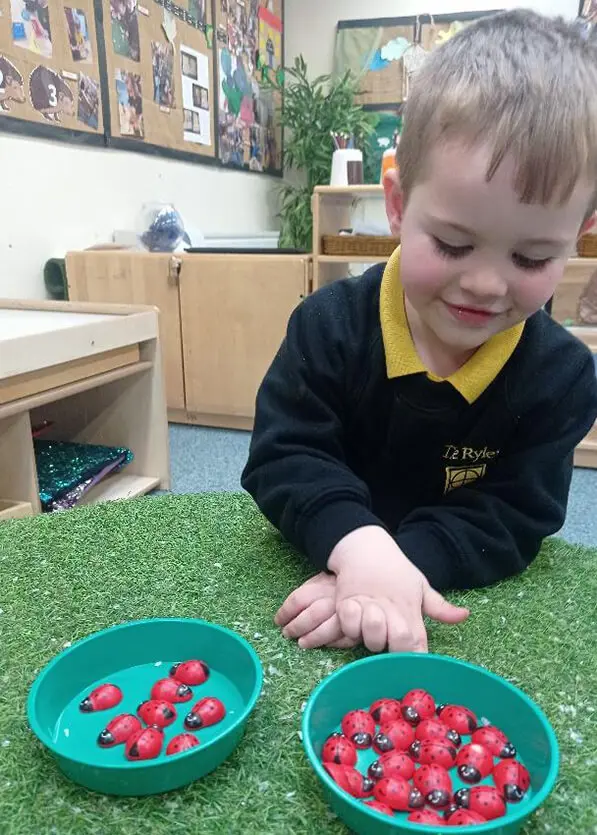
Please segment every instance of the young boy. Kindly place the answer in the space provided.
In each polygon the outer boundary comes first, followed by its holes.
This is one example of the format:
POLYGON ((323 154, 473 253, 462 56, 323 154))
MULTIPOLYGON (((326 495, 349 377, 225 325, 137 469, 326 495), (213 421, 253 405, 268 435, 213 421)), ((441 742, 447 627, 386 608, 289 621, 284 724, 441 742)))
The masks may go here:
POLYGON ((543 312, 575 250, 576 238, 590 227, 597 200, 597 48, 567 24, 524 11, 511 11, 478 21, 431 54, 416 77, 408 102, 398 155, 399 171, 385 175, 386 208, 393 234, 401 236, 401 246, 386 266, 374 267, 357 280, 337 281, 310 297, 292 314, 286 337, 259 390, 254 436, 242 483, 268 518, 321 572, 290 595, 275 617, 287 637, 298 638, 300 647, 366 645, 371 651, 426 651, 425 615, 448 624, 463 621, 469 613, 448 603, 437 590, 488 585, 524 570, 538 554, 543 538, 558 531, 564 520, 576 447, 597 418, 597 381, 590 351, 543 312))

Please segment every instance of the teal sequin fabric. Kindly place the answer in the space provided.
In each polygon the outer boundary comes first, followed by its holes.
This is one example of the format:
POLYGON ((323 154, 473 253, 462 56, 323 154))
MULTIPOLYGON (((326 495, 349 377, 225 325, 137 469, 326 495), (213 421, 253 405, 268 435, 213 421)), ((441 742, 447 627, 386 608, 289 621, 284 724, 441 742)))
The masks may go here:
POLYGON ((37 469, 40 500, 44 511, 65 509, 74 505, 84 493, 106 475, 120 470, 133 460, 133 454, 129 449, 69 442, 34 439, 34 449, 37 469))

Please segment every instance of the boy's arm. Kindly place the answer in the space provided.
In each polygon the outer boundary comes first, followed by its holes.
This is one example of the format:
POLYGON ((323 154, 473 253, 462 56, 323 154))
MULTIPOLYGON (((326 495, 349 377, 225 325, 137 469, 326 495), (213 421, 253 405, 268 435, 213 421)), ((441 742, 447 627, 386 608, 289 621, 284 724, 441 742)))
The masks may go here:
POLYGON ((292 313, 285 339, 262 383, 257 396, 256 415, 248 462, 242 476, 242 486, 251 494, 263 513, 282 533, 287 540, 304 553, 318 568, 325 569, 331 550, 345 535, 362 526, 381 524, 370 508, 370 496, 367 486, 350 470, 345 457, 343 424, 347 406, 345 392, 352 353, 363 335, 351 332, 350 311, 342 301, 342 289, 338 288, 339 298, 322 297, 320 293, 308 298, 292 313))
POLYGON ((573 452, 578 443, 586 436, 597 416, 597 384, 593 360, 589 357, 569 389, 549 411, 524 418, 517 437, 511 448, 492 464, 487 476, 470 486, 457 488, 445 496, 442 502, 435 506, 417 508, 404 519, 395 536, 398 545, 436 589, 465 588, 488 585, 524 570, 535 559, 544 538, 557 532, 564 522, 573 467, 573 452))

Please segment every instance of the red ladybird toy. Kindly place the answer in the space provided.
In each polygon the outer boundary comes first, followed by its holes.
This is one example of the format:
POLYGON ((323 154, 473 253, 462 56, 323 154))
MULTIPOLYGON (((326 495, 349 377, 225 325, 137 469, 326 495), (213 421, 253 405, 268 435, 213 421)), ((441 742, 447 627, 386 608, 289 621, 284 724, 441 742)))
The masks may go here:
POLYGON ((382 726, 381 730, 373 736, 373 747, 376 753, 380 754, 395 750, 399 750, 406 751, 413 743, 415 737, 414 728, 404 720, 400 719, 387 725, 382 726))
POLYGON ((79 707, 82 712, 92 712, 110 709, 116 706, 122 701, 123 695, 119 687, 112 684, 103 684, 96 688, 86 697, 81 702, 79 707))
POLYGON ((530 786, 530 777, 528 769, 516 760, 506 759, 498 763, 493 770, 493 780, 497 788, 507 801, 513 803, 517 803, 522 800, 530 786))
POLYGON ((436 708, 435 702, 432 696, 426 691, 422 689, 415 689, 408 692, 401 701, 403 718, 411 724, 416 726, 422 721, 430 718, 434 716, 436 708))
POLYGON ((409 747, 409 752, 413 759, 422 764, 433 765, 439 765, 448 770, 454 766, 456 762, 457 752, 456 748, 446 742, 424 741, 416 741, 409 747))
POLYGON ((386 698, 382 698, 372 704, 369 711, 375 722, 382 725, 398 720, 402 718, 401 707, 400 701, 396 699, 386 698))
POLYGON ((370 713, 364 710, 354 710, 345 715, 341 724, 342 731, 349 740, 351 740, 358 749, 366 749, 370 747, 372 743, 372 739, 375 732, 375 722, 370 713))
POLYGON ((405 752, 393 750, 382 754, 379 759, 375 761, 369 766, 368 773, 371 778, 378 781, 381 777, 398 776, 408 780, 412 778, 415 770, 415 766, 411 758, 405 752))
POLYGON ((324 763, 324 767, 332 778, 342 789, 356 798, 361 798, 370 797, 373 792, 374 782, 368 777, 361 774, 355 769, 349 766, 338 765, 333 763, 324 763))
POLYGON ((399 777, 384 777, 375 784, 373 793, 376 800, 388 806, 395 811, 410 811, 424 806, 425 801, 423 796, 419 790, 411 786, 407 780, 399 777))
POLYGON ((381 814, 393 817, 394 815, 393 811, 390 807, 385 804, 375 800, 369 800, 365 801, 363 805, 381 814))
POLYGON ((502 758, 514 758, 516 755, 516 749, 501 730, 494 726, 485 726, 477 729, 472 736, 472 742, 483 745, 494 756, 502 758))
POLYGON ((488 821, 481 815, 472 811, 463 809, 457 809, 447 820, 447 826, 453 827, 460 826, 467 826, 483 824, 488 821))
POLYGON ((160 754, 164 740, 164 734, 161 729, 154 727, 150 727, 139 730, 126 740, 125 753, 127 759, 133 761, 147 760, 156 758, 160 754))
POLYGON ((435 808, 443 809, 450 804, 452 793, 452 780, 447 770, 437 765, 421 765, 414 774, 413 782, 416 788, 423 794, 426 799, 427 803, 435 808))
POLYGON ((473 712, 466 707, 454 705, 438 705, 437 710, 437 714, 441 720, 450 728, 454 730, 461 735, 471 734, 477 729, 478 723, 477 718, 473 712))
POLYGON ((154 684, 151 690, 151 699, 156 700, 164 700, 173 703, 185 703, 192 699, 193 695, 192 691, 188 685, 180 682, 173 678, 166 678, 158 681, 154 684))
POLYGON ((461 789, 455 793, 454 798, 455 803, 462 808, 475 812, 480 815, 486 820, 491 820, 503 816, 506 811, 506 805, 501 795, 497 789, 491 786, 485 785, 481 785, 470 788, 461 789))
POLYGON ((470 784, 476 784, 492 773, 494 765, 493 756, 485 747, 477 743, 470 743, 462 748, 458 753, 456 761, 457 770, 458 774, 463 781, 470 784))
POLYGON ((169 743, 166 750, 166 755, 170 756, 178 754, 191 749, 199 745, 200 744, 198 738, 192 734, 188 733, 182 733, 172 738, 169 743))
POLYGON ((445 820, 436 812, 430 809, 421 809, 411 813, 407 818, 407 821, 424 825, 432 825, 438 827, 446 826, 445 820))
POLYGON ((458 748, 462 742, 461 736, 455 731, 451 729, 442 721, 438 718, 430 718, 422 721, 416 728, 415 735, 417 740, 424 741, 428 740, 437 741, 446 741, 458 748))
POLYGON ((355 766, 357 762, 357 752, 353 743, 341 733, 333 733, 326 741, 323 746, 321 758, 324 763, 327 762, 334 763, 338 765, 342 765, 355 766))
POLYGON ((142 729, 141 721, 136 717, 130 714, 121 714, 110 721, 98 737, 98 745, 105 748, 113 747, 117 745, 125 743, 132 735, 142 729))
POLYGON ((185 729, 196 730, 199 728, 211 726, 221 721, 226 716, 226 710, 224 704, 218 699, 214 697, 207 697, 202 699, 194 705, 191 711, 184 720, 185 729))
POLYGON ((162 700, 148 700, 137 707, 137 713, 146 725, 153 726, 162 729, 172 724, 178 716, 175 708, 170 702, 162 700))
POLYGON ((189 686, 195 686, 203 684, 209 678, 210 670, 207 664, 200 660, 190 660, 185 662, 174 664, 170 670, 170 676, 180 682, 189 686))

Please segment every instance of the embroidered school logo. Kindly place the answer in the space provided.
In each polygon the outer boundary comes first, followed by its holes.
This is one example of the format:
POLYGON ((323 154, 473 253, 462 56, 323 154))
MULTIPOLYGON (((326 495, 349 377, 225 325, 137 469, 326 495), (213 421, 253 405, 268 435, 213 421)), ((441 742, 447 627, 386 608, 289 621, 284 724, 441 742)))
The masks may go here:
POLYGON ((469 485, 485 475, 487 467, 484 463, 483 465, 475 467, 447 467, 446 470, 445 494, 460 487, 469 485))
POLYGON ((445 494, 457 488, 470 485, 486 475, 487 468, 487 462, 493 460, 498 457, 500 451, 491 449, 486 446, 482 448, 475 448, 465 446, 461 447, 449 444, 445 447, 443 459, 454 463, 454 465, 446 467, 445 494))

